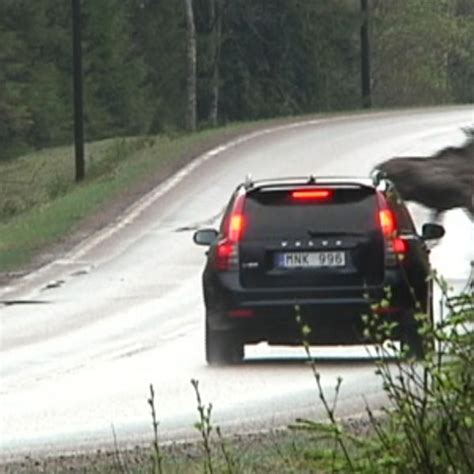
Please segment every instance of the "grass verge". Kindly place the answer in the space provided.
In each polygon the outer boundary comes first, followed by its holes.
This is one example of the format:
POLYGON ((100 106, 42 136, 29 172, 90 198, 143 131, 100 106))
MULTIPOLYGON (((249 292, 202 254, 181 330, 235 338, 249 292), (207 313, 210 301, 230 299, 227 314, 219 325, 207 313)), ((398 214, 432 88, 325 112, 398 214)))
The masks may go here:
MULTIPOLYGON (((277 474, 312 474, 328 470, 314 470, 314 466, 330 466, 327 458, 332 447, 329 442, 319 442, 320 452, 318 461, 313 448, 315 441, 314 436, 306 433, 298 433, 288 430, 276 430, 271 432, 248 434, 230 437, 226 437, 225 441, 230 455, 237 459, 230 469, 219 445, 213 442, 212 448, 216 453, 213 458, 213 474, 232 473, 259 474, 270 472, 277 474)), ((99 451, 85 455, 65 456, 41 459, 30 457, 15 463, 0 467, 0 472, 7 474, 66 473, 97 474, 160 474, 154 459, 155 454, 152 447, 137 446, 127 450, 113 451, 99 451)), ((207 459, 200 443, 176 443, 161 446, 163 457, 161 468, 162 474, 208 474, 207 459)))
MULTIPOLYGON (((281 121, 234 124, 227 127, 203 131, 190 135, 122 138, 105 140, 86 145, 87 178, 82 184, 74 185, 74 164, 72 147, 63 147, 46 150, 24 156, 14 160, 0 163, 0 272, 11 272, 31 264, 41 251, 70 235, 86 217, 90 218, 108 206, 117 213, 147 191, 195 157, 218 144, 240 135, 281 121)), ((98 228, 112 218, 110 214, 101 217, 104 222, 95 222, 92 227, 98 228)))

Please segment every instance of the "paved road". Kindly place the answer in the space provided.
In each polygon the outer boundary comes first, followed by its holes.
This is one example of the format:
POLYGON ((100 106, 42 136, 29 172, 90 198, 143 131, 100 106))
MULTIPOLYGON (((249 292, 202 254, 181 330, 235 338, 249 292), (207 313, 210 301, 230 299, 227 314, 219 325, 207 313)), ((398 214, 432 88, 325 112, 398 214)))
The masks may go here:
MULTIPOLYGON (((215 225, 232 189, 249 172, 255 178, 305 174, 365 176, 375 164, 394 155, 429 154, 441 147, 464 140, 460 127, 473 123, 473 108, 450 108, 341 117, 300 123, 254 134, 206 154, 137 203, 127 214, 97 235, 92 236, 72 252, 11 287, 0 289, 0 300, 16 304, 0 305, 0 456, 14 456, 29 452, 74 450, 113 443, 112 424, 120 444, 151 439, 151 420, 147 403, 149 383, 154 383, 162 439, 190 437, 197 412, 190 378, 199 379, 204 400, 213 402, 215 419, 226 432, 284 425, 298 416, 323 416, 315 385, 301 349, 249 347, 245 364, 230 368, 208 368, 203 361, 203 308, 199 278, 204 260, 203 249, 191 244, 192 228, 215 225)), ((363 411, 363 395, 375 406, 385 403, 373 365, 364 347, 315 349, 325 388, 331 394, 338 375, 344 378, 339 406, 341 415, 363 411)), ((472 255, 473 227, 461 211, 453 211, 445 218, 448 231, 445 242, 433 251, 434 263, 459 288, 467 276, 472 255)), ((421 224, 427 212, 414 205, 417 222, 421 224)))

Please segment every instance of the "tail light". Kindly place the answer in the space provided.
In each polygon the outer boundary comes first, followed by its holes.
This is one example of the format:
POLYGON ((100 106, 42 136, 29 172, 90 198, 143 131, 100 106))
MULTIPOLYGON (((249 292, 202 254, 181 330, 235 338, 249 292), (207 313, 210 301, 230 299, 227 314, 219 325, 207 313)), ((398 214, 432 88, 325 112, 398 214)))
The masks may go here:
POLYGON ((385 241, 385 266, 395 266, 399 258, 406 254, 407 250, 407 241, 398 235, 398 226, 395 213, 389 207, 385 197, 381 192, 377 193, 379 205, 379 211, 378 216, 379 222, 385 241))
POLYGON ((405 254, 407 250, 407 241, 399 237, 398 237, 394 239, 393 239, 392 243, 394 252, 397 254, 405 254))
POLYGON ((381 228, 383 233, 386 238, 391 238, 397 230, 397 226, 394 214, 392 210, 387 208, 379 210, 379 220, 381 228))
POLYGON ((224 240, 219 241, 216 247, 215 265, 217 270, 222 271, 227 271, 237 267, 238 261, 238 254, 237 245, 228 241, 227 239, 222 239, 224 240))
POLYGON ((245 220, 243 210, 245 195, 246 194, 242 193, 236 197, 230 214, 224 226, 225 230, 224 237, 218 242, 216 247, 215 262, 216 269, 220 271, 227 271, 237 269, 239 257, 238 252, 238 245, 243 233, 245 225, 245 220))

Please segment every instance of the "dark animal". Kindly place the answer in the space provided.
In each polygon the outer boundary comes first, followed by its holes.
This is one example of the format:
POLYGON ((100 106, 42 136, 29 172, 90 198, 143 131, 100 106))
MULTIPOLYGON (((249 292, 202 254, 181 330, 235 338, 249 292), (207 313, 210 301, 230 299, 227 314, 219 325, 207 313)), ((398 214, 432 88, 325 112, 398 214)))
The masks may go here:
POLYGON ((446 211, 455 208, 463 208, 471 219, 474 219, 474 129, 465 130, 468 137, 467 141, 460 147, 447 147, 430 157, 396 157, 379 164, 376 169, 381 171, 383 175, 394 183, 404 200, 417 202, 432 209, 436 220, 446 211))

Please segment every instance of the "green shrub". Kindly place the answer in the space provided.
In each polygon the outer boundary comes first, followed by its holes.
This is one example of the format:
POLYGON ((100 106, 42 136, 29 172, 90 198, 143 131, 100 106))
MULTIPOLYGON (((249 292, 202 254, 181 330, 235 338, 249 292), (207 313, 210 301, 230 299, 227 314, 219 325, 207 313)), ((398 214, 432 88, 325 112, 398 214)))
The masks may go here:
MULTIPOLYGON (((305 342, 305 348, 312 366, 318 390, 329 420, 329 426, 304 420, 299 422, 295 427, 331 437, 335 441, 330 464, 332 472, 395 473, 473 473, 474 468, 474 336, 472 331, 474 320, 474 299, 471 286, 461 296, 451 297, 445 282, 433 274, 433 279, 441 287, 443 303, 448 310, 448 316, 433 326, 427 315, 421 314, 417 316, 420 323, 419 331, 424 340, 425 350, 421 360, 410 357, 406 350, 402 350, 399 357, 393 359, 394 344, 385 342, 395 329, 393 325, 373 324, 368 328, 368 332, 378 331, 376 373, 380 376, 390 405, 382 410, 382 415, 376 417, 368 405, 367 410, 372 436, 356 438, 336 421, 335 411, 341 380, 337 383, 334 402, 328 403, 320 383, 320 376, 311 357, 309 347, 305 342)), ((316 458, 322 455, 315 446, 312 456, 316 458)), ((303 340, 306 330, 299 318, 303 340)), ((376 316, 367 319, 374 321, 376 316)))

